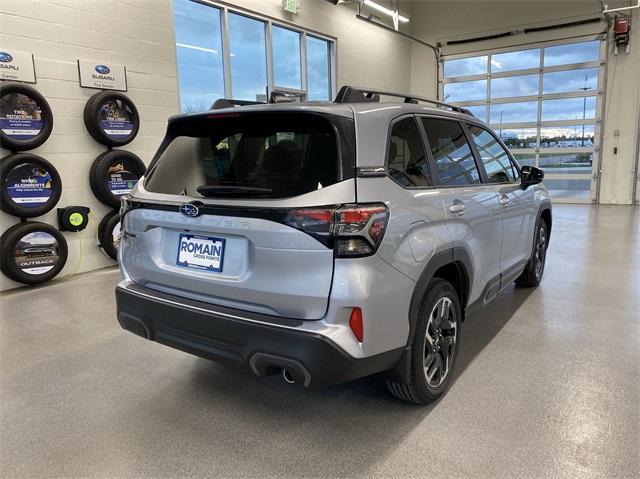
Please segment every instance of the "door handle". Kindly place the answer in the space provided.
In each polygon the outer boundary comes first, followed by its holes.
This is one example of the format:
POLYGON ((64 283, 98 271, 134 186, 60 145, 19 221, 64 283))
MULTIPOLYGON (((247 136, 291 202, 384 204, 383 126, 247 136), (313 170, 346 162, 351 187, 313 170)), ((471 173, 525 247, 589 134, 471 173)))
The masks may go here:
POLYGON ((465 206, 464 203, 460 202, 461 201, 456 200, 449 206, 449 210, 452 214, 456 216, 460 216, 464 214, 465 210, 465 206))
POLYGON ((506 195, 502 194, 500 197, 499 201, 501 206, 503 207, 507 207, 509 206, 511 202, 510 198, 506 195))

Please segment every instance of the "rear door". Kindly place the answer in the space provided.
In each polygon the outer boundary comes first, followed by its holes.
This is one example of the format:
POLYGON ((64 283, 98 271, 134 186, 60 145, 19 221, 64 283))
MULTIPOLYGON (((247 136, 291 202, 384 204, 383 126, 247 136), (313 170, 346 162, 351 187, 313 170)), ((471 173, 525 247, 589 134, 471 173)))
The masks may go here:
POLYGON ((469 132, 486 174, 486 181, 490 184, 495 185, 499 201, 503 230, 500 263, 503 285, 511 282, 519 273, 529 257, 533 233, 530 226, 536 221, 532 216, 533 190, 522 190, 519 178, 519 173, 512 163, 508 153, 492 132, 481 126, 473 124, 467 124, 469 132))
POLYGON ((490 185, 483 185, 480 170, 475 160, 472 148, 468 141, 461 123, 456 120, 432 117, 421 117, 433 159, 433 174, 435 183, 440 189, 447 217, 447 223, 454 247, 466 250, 473 264, 473 280, 469 300, 469 305, 482 295, 487 301, 496 294, 499 287, 500 263, 500 253, 502 237, 502 225, 500 217, 500 206, 495 188, 490 185))
POLYGON ((354 131, 349 118, 307 113, 260 112, 189 117, 170 126, 166 146, 136 191, 125 216, 122 252, 123 268, 133 281, 151 288, 194 299, 261 313, 303 319, 320 319, 326 313, 333 272, 333 251, 328 243, 330 218, 333 205, 355 201, 353 149, 347 137, 354 131), (345 136, 338 135, 338 126, 345 136))

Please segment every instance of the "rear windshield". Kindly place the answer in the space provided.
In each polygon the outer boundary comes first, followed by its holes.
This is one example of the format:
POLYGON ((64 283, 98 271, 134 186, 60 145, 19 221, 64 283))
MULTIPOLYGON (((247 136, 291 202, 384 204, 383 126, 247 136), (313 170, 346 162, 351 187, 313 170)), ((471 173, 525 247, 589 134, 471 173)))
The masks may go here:
POLYGON ((336 117, 331 121, 326 117, 310 114, 256 113, 232 113, 179 120, 170 125, 169 134, 170 141, 151 167, 145 183, 146 189, 153 192, 215 198, 282 198, 300 195, 332 185, 353 175, 348 172, 354 168, 344 168, 344 150, 351 149, 337 134, 338 128, 344 129, 344 125, 334 125, 344 119, 336 117))

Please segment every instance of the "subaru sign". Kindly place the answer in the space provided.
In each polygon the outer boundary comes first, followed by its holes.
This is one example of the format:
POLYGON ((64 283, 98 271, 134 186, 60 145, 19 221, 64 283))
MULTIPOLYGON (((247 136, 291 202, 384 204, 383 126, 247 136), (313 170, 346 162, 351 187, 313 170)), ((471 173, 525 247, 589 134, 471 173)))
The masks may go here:
POLYGON ((0 80, 20 81, 30 83, 35 83, 35 73, 33 61, 33 55, 30 53, 15 51, 11 50, 11 51, 2 50, 0 53, 0 80))
POLYGON ((81 87, 101 89, 104 90, 112 90, 127 91, 126 78, 126 70, 124 65, 115 64, 110 62, 108 65, 97 60, 84 60, 78 59, 78 67, 81 87))
POLYGON ((199 215, 199 211, 198 207, 192 204, 186 203, 187 204, 182 204, 179 208, 180 213, 188 217, 195 217, 199 215))

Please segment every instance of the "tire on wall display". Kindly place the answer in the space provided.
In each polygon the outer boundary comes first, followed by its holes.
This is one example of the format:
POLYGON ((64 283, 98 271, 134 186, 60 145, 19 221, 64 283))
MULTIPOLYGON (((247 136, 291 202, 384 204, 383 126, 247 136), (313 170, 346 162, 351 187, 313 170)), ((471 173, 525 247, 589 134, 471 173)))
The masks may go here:
POLYGON ((134 154, 126 151, 118 150, 112 150, 99 155, 94 161, 91 167, 89 180, 91 188, 94 194, 100 201, 109 206, 116 208, 120 207, 120 197, 130 192, 140 178, 145 173, 146 167, 140 158, 134 154))
POLYGON ((3 148, 14 151, 20 151, 33 149, 44 143, 50 135, 53 127, 53 116, 50 106, 43 96, 31 86, 19 83, 0 83, 0 144, 3 148))
POLYGON ((16 153, 5 157, 0 160, 0 208, 9 214, 23 218, 30 218, 40 216, 51 210, 59 201, 62 191, 62 184, 60 176, 54 166, 42 157, 29 153, 16 153))
POLYGON ((55 277, 62 269, 66 263, 68 251, 66 240, 62 234, 54 227, 43 223, 35 222, 23 222, 9 228, 0 238, 0 269, 8 278, 21 283, 30 285, 43 283, 55 277))
POLYGON ((95 94, 87 101, 84 111, 84 122, 89 133, 98 142, 108 147, 125 145, 131 142, 138 133, 140 121, 138 112, 133 102, 125 94, 109 91, 104 91, 95 94))
POLYGON ((109 257, 117 261, 117 257, 118 249, 121 237, 121 229, 119 211, 111 211, 101 221, 98 228, 98 237, 100 244, 100 246, 109 257))

